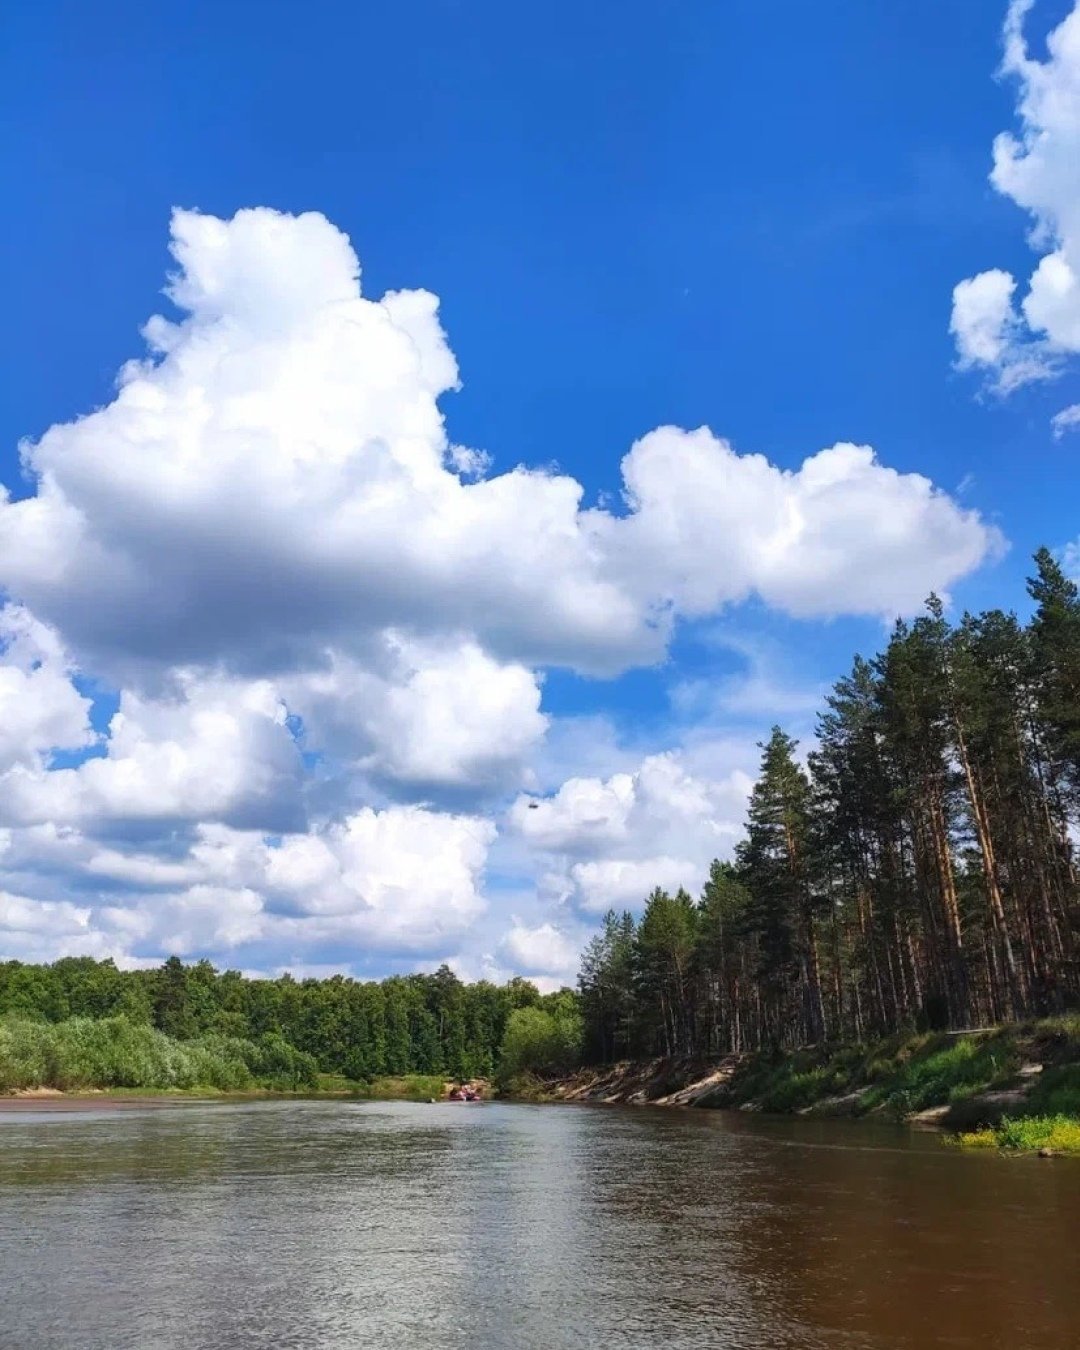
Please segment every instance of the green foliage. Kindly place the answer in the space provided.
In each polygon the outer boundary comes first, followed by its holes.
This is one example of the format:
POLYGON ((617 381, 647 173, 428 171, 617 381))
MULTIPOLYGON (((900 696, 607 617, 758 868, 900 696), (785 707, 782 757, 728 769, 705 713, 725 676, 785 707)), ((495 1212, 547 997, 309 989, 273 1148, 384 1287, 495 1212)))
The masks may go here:
POLYGON ((830 1097, 855 1097, 851 1108, 855 1114, 877 1110, 898 1118, 926 1108, 960 1102, 977 1093, 1012 1083, 1022 1057, 1021 1042, 1025 1034, 1015 1027, 990 1037, 951 1037, 940 1034, 888 1038, 867 1046, 813 1047, 793 1052, 763 1053, 749 1057, 730 1081, 723 1099, 732 1105, 752 1101, 768 1111, 795 1112, 830 1097))
POLYGON ((606 1062, 631 1054, 636 1042, 635 1014, 639 1000, 636 987, 637 971, 637 938, 635 921, 628 911, 618 915, 613 909, 604 916, 601 932, 590 941, 583 955, 579 980, 580 1004, 585 1025, 585 1052, 591 1062, 606 1062))
POLYGON ((151 1027, 134 1023, 122 1015, 98 1020, 80 1017, 57 1023, 33 1022, 13 1017, 0 1018, 0 1092, 43 1087, 69 1091, 94 1088, 243 1090, 259 1087, 296 1091, 312 1090, 316 1085, 317 1072, 314 1060, 278 1038, 268 1037, 256 1042, 215 1034, 180 1042, 151 1027))
POLYGON ((1018 1075, 1019 1066, 1033 1055, 1057 1054, 1061 1062, 1047 1066, 1009 1118, 992 1128, 965 1132, 955 1138, 965 1147, 1080 1152, 1080 1020, 1073 1016, 1007 1027, 992 1035, 955 1037, 939 1034, 890 1037, 867 1046, 811 1047, 792 1052, 763 1052, 748 1057, 711 1105, 751 1104, 770 1112, 794 1112, 810 1108, 832 1109, 829 1099, 838 1098, 840 1108, 855 1115, 873 1111, 898 1119, 930 1107, 962 1104, 983 1091, 1016 1087, 1027 1080, 1018 1075))
POLYGON ((884 1108, 901 1115, 935 1106, 959 1102, 979 1092, 1010 1081, 1018 1066, 1017 1051, 1010 1038, 1003 1036, 973 1039, 933 1036, 915 1041, 910 1049, 896 1059, 891 1074, 880 1081, 863 1096, 862 1104, 865 1109, 884 1108))
POLYGON ((563 995, 563 1001, 549 1008, 532 1007, 515 1009, 509 1017, 501 1048, 497 1072, 500 1084, 507 1084, 520 1075, 530 1074, 548 1076, 566 1072, 576 1064, 580 1057, 582 1034, 582 1019, 571 999, 563 995))
POLYGON ((750 799, 746 838, 739 847, 740 874, 751 897, 753 926, 758 938, 759 958, 755 974, 763 993, 766 1016, 765 1036, 779 1046, 789 1026, 803 1020, 804 1039, 819 1040, 825 1029, 813 942, 812 920, 815 907, 809 868, 810 830, 810 783, 795 759, 796 743, 776 726, 763 748, 761 772, 750 799))
POLYGON ((1029 591, 1037 606, 1031 629, 1035 692, 1050 772, 1075 801, 1080 797, 1080 591, 1045 547, 1035 555, 1037 575, 1029 581, 1029 591))
POLYGON ((766 1092, 762 1099, 762 1108, 769 1112, 792 1113, 810 1106, 827 1094, 829 1075, 827 1069, 814 1069, 803 1072, 792 1072, 779 1078, 766 1092))
POLYGON ((1060 1058, 1069 1058, 1080 1057, 1080 1012, 1042 1019, 1032 1026, 1038 1036, 1040 1047, 1040 1057, 1052 1062, 1060 1058))
POLYGON ((1069 1115, 1080 1119, 1080 1063, 1044 1068, 1029 1096, 1027 1106, 1032 1114, 1050 1116, 1069 1115))
POLYGON ((189 972, 176 956, 170 956, 156 976, 153 987, 153 1011, 155 1025, 167 1035, 177 1039, 189 1039, 197 1031, 196 1000, 192 996, 192 987, 195 983, 195 971, 189 972))
MULTIPOLYGON (((235 1047, 253 1077, 263 1086, 282 1091, 307 1091, 318 1087, 318 1068, 314 1057, 292 1045, 279 1034, 270 1033, 255 1041, 223 1037, 219 1040, 235 1047)), ((203 1044, 213 1043, 214 1038, 204 1038, 203 1044)))
POLYGON ((441 1076, 413 1074, 400 1076, 390 1076, 377 1078, 359 1088, 358 1095, 374 1100, 393 1100, 422 1101, 439 1100, 444 1096, 445 1082, 441 1076))
POLYGON ((743 1064, 718 1101, 724 1104, 752 1103, 767 1112, 786 1113, 799 1111, 833 1093, 840 1093, 850 1086, 850 1080, 856 1076, 844 1068, 841 1061, 814 1051, 786 1052, 773 1050, 752 1056, 743 1064))
POLYGON ((689 895, 681 889, 674 897, 658 887, 650 896, 636 933, 636 969, 638 998, 644 1006, 638 1021, 639 1029, 669 1056, 688 1050, 692 1035, 690 994, 694 948, 697 937, 697 910, 689 895))
POLYGON ((972 1132, 963 1132, 958 1137, 959 1145, 968 1148, 997 1148, 1002 1150, 1031 1152, 1042 1151, 1080 1155, 1080 1120, 1064 1115, 1045 1115, 1016 1118, 1005 1118, 996 1127, 972 1132))
MULTIPOLYGON (((130 1028, 158 1033, 186 1048, 174 1070, 157 1064, 159 1043, 149 1034, 130 1049, 131 1062, 147 1063, 134 1074, 140 1084, 190 1082, 229 1088, 257 1083, 289 1090, 313 1086, 313 1073, 333 1074, 357 1083, 392 1077, 411 1080, 419 1075, 467 1078, 492 1075, 508 1018, 515 1009, 548 1006, 553 997, 577 1006, 571 990, 543 1000, 533 984, 517 978, 501 988, 487 982, 465 985, 445 966, 430 975, 395 976, 381 982, 360 982, 348 978, 251 980, 234 971, 217 972, 206 960, 190 966, 171 956, 158 970, 120 972, 112 962, 73 957, 43 967, 0 962, 0 1015, 53 1026, 79 1019, 92 1023, 123 1017, 130 1028)), ((47 1068, 37 1061, 52 1042, 48 1036, 19 1033, 9 1047, 9 1061, 36 1082, 58 1075, 72 1077, 61 1058, 47 1068)), ((116 1066, 96 1068, 95 1032, 83 1029, 72 1072, 81 1081, 104 1081, 116 1066)))
MULTIPOLYGON (((691 1057, 878 1041, 882 1036, 1011 1025, 1080 1008, 1080 891, 1074 846, 1080 821, 1080 591, 1047 550, 1040 550, 1029 589, 1036 608, 1028 625, 996 608, 950 620, 939 597, 929 596, 923 615, 896 623, 882 653, 870 660, 859 657, 826 699, 805 769, 792 739, 776 726, 765 744, 734 865, 714 863, 700 900, 653 890, 639 918, 611 913, 583 956, 580 977, 586 1061, 691 1057)), ((911 1066, 888 1103, 896 1111, 962 1098, 1009 1070, 976 1052, 938 1047, 942 1054, 911 1066)), ((801 1100, 815 1091, 811 1083, 777 1085, 778 1100, 801 1100)), ((874 1076, 893 1081, 896 1067, 881 1063, 874 1076)))

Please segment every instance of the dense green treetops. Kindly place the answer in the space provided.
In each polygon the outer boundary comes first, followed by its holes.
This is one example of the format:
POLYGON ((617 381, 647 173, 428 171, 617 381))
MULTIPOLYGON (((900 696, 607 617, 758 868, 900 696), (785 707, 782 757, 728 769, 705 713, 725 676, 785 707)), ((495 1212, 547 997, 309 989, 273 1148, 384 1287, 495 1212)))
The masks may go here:
MULTIPOLYGON (((122 1018, 133 1028, 150 1029, 184 1045, 217 1037, 264 1046, 281 1042, 308 1056, 319 1071, 358 1080, 397 1075, 430 1074, 461 1078, 494 1074, 508 1021, 514 1010, 527 1009, 564 1016, 567 994, 542 997, 533 984, 518 978, 501 987, 485 982, 465 985, 445 966, 430 975, 395 976, 380 982, 360 982, 341 976, 324 979, 249 979, 234 971, 217 972, 206 960, 189 966, 172 956, 156 971, 120 971, 112 962, 69 957, 48 965, 0 962, 0 1017, 25 1025, 122 1018)), ((0 1036, 0 1060, 11 1045, 0 1036)))
POLYGON ((700 899, 654 891, 640 919, 611 912, 583 957, 580 982, 586 1056, 596 1061, 661 1054, 716 1055, 729 1051, 865 1040, 907 1028, 961 1028, 1052 1014, 1080 1006, 1080 898, 1073 841, 1080 821, 1080 596, 1053 557, 1043 550, 1029 586, 1035 610, 1028 626, 998 609, 950 622, 933 595, 923 616, 895 626, 885 650, 873 660, 856 658, 850 674, 838 681, 818 721, 816 745, 803 762, 795 743, 778 727, 763 746, 760 775, 750 800, 746 833, 732 864, 715 864, 700 899))
POLYGON ((73 1017, 56 1024, 11 1016, 0 1017, 0 1092, 45 1087, 69 1091, 83 1089, 207 1089, 242 1091, 263 1088, 294 1092, 314 1090, 318 1076, 315 1060, 272 1032, 256 1041, 215 1033, 178 1041, 158 1029, 120 1015, 99 1018, 73 1017))

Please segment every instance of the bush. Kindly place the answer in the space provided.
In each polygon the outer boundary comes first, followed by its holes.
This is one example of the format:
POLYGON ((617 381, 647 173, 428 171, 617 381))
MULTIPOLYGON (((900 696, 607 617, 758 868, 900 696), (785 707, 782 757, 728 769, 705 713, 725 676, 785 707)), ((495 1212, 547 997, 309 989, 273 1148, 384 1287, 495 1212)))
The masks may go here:
POLYGON ((64 1090, 121 1088, 158 1090, 205 1088, 231 1092, 261 1086, 283 1090, 311 1090, 317 1083, 315 1060, 278 1037, 266 1037, 257 1042, 217 1034, 180 1042, 151 1027, 118 1016, 104 1019, 74 1018, 51 1025, 18 1018, 0 1018, 0 1092, 42 1087, 64 1090))
POLYGON ((361 1090, 361 1094, 375 1100, 391 1100, 428 1101, 442 1098, 445 1091, 445 1081, 440 1075, 413 1075, 377 1077, 361 1090))
POLYGON ((1072 1064, 1053 1068, 1049 1067, 1044 1069, 1029 1097, 1027 1105, 1033 1115, 1066 1115, 1080 1117, 1080 1065, 1072 1064))
POLYGON ((51 1067, 50 1060, 50 1026, 18 1019, 6 1019, 0 1022, 0 1090, 8 1091, 45 1085, 51 1067))
POLYGON ((1080 1120, 1061 1115, 1003 1119, 995 1128, 960 1134, 959 1143, 966 1148, 983 1148, 994 1147, 1011 1151, 1033 1151, 1046 1150, 1056 1153, 1080 1154, 1080 1120))
POLYGON ((768 1088, 761 1098, 761 1108, 767 1112, 793 1113, 808 1107, 828 1094, 833 1085, 828 1082, 828 1076, 824 1068, 805 1072, 795 1072, 777 1081, 768 1088))
POLYGON ((515 1009, 509 1016, 501 1048, 497 1077, 502 1084, 522 1074, 554 1075, 566 1072, 577 1064, 580 1058, 583 1030, 581 1016, 572 1008, 562 1008, 550 1013, 534 1006, 515 1009))
POLYGON ((302 1091, 315 1089, 319 1081, 318 1066, 314 1056, 298 1049, 278 1033, 269 1033, 256 1042, 238 1040, 248 1068, 265 1085, 279 1090, 302 1091))
POLYGON ((928 1037, 914 1043, 910 1055, 893 1063, 892 1072, 874 1073, 875 1084, 863 1095, 865 1109, 882 1108, 894 1114, 903 1115, 935 1106, 962 1101, 980 1091, 1009 1079, 1019 1064, 1016 1047, 1007 1037, 993 1036, 983 1039, 928 1037))

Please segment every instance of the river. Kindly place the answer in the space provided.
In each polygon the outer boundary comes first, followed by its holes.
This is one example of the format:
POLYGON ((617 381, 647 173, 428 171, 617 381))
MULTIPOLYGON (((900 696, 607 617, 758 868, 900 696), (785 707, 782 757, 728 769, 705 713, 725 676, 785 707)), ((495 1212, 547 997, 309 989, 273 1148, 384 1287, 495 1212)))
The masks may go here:
POLYGON ((1080 1347, 1080 1161, 1000 1158, 951 1150, 933 1135, 861 1124, 796 1121, 690 1110, 489 1104, 474 1106, 314 1101, 183 1104, 136 1109, 0 1114, 0 1345, 18 1350, 229 1350, 233 1347, 432 1347, 566 1350, 571 1347, 763 1348, 1080 1347))

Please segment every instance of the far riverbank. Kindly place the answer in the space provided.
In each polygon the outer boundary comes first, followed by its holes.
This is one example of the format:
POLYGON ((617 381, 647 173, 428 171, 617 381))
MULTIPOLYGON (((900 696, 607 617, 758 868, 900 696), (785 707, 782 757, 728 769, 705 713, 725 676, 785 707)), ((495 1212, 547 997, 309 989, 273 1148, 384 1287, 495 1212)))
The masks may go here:
MULTIPOLYGON (((121 1110, 191 1103, 199 1104, 253 1100, 394 1100, 422 1102, 447 1099, 455 1083, 435 1075, 384 1076, 367 1082, 322 1073, 314 1087, 294 1092, 259 1088, 223 1090, 206 1087, 149 1089, 145 1088, 83 1087, 68 1091, 47 1087, 33 1087, 0 1095, 0 1113, 46 1112, 68 1112, 86 1110, 121 1110)), ((468 1084, 483 1097, 491 1096, 491 1087, 486 1080, 477 1079, 468 1084)))
POLYGON ((581 1069, 558 1080, 520 1084, 520 1095, 536 1100, 723 1108, 809 1116, 884 1117, 952 1131, 967 1145, 1016 1147, 1080 1153, 1080 1017, 1073 1015, 1019 1025, 887 1038, 869 1045, 814 1047, 771 1054, 731 1055, 718 1060, 661 1059, 581 1069))

